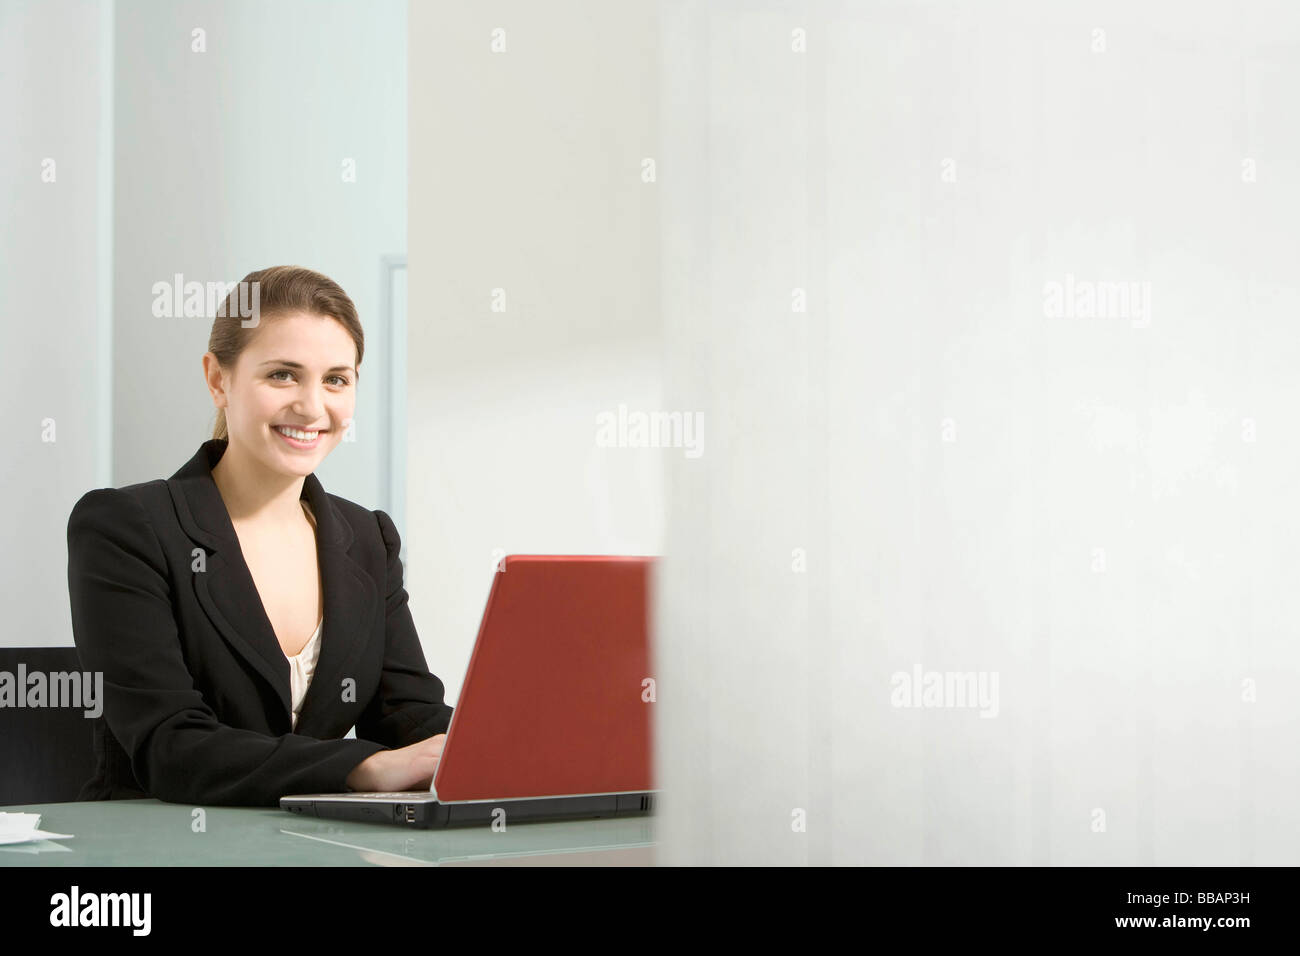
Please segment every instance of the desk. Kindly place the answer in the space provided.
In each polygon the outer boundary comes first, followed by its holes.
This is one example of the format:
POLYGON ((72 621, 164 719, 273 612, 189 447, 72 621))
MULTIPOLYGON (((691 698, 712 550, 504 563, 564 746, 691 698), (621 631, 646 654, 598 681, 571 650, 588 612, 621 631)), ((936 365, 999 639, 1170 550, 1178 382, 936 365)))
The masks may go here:
POLYGON ((0 811, 41 813, 41 830, 74 835, 71 839, 0 848, 0 866, 355 866, 552 865, 654 866, 653 816, 507 825, 505 832, 494 832, 489 826, 440 830, 411 830, 392 825, 306 818, 273 808, 205 807, 205 832, 193 832, 194 807, 150 799, 82 802, 2 807, 0 811))

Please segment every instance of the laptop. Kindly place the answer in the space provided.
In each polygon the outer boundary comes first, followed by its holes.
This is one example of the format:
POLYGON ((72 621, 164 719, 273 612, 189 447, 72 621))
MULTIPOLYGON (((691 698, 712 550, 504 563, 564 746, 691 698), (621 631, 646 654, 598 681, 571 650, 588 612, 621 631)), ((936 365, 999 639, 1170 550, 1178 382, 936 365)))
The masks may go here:
POLYGON ((654 557, 508 555, 495 570, 476 641, 430 790, 287 795, 280 799, 281 809, 306 816, 431 828, 651 815, 657 791, 652 784, 653 677, 648 644, 648 581, 654 557))

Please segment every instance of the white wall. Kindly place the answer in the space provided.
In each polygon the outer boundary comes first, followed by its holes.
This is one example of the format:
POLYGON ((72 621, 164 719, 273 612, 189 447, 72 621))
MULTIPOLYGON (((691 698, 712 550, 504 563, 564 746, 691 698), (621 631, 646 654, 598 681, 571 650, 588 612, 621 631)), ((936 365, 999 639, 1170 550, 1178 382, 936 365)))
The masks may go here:
POLYGON ((0 603, 5 608, 0 647, 71 646, 66 573, 66 523, 71 506, 83 492, 109 482, 110 367, 100 359, 109 342, 109 242, 111 183, 102 175, 109 159, 111 98, 104 94, 111 68, 112 10, 96 2, 0 0, 0 195, 0 311, 4 340, 4 367, 0 379, 0 447, 0 496, 6 547, 0 551, 0 603))
POLYGON ((667 406, 700 407, 715 424, 703 464, 671 459, 666 572, 660 593, 662 825, 662 863, 1095 864, 1232 865, 1300 862, 1293 798, 1300 780, 1300 712, 1295 485, 1300 465, 1290 421, 1300 397, 1296 211, 1300 166, 1294 97, 1300 86, 1300 22, 1294 5, 926 3, 772 5, 665 0, 663 10, 663 202, 667 406), (915 668, 1000 675, 996 718, 961 707, 893 707, 891 676, 915 668), (1044 285, 1065 279, 1149 282, 1151 313, 1092 318, 1051 316, 1044 285), (807 289, 807 313, 791 312, 794 287, 807 289), (791 52, 794 29, 807 30, 807 53, 791 52), (807 572, 793 571, 792 549, 806 549, 807 572), (1243 159, 1255 160, 1256 180, 1243 181, 1243 159))
POLYGON ((653 8, 586 4, 412 4, 410 10, 410 116, 408 588, 429 661, 455 700, 476 636, 497 553, 659 554, 662 546, 664 452, 660 449, 597 447, 596 420, 601 411, 661 409, 658 230, 656 188, 641 181, 642 158, 655 155, 657 123, 653 8), (505 52, 491 53, 492 30, 504 29, 505 52), (494 289, 504 289, 505 311, 492 311, 494 289))

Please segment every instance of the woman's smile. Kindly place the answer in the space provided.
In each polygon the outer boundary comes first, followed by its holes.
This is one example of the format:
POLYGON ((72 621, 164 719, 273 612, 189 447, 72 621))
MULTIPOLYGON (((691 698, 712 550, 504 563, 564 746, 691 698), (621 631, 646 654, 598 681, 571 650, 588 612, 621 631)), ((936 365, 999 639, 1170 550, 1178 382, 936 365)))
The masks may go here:
POLYGON ((318 429, 304 430, 293 428, 289 426, 275 425, 271 427, 290 447, 307 450, 316 448, 323 430, 318 429))

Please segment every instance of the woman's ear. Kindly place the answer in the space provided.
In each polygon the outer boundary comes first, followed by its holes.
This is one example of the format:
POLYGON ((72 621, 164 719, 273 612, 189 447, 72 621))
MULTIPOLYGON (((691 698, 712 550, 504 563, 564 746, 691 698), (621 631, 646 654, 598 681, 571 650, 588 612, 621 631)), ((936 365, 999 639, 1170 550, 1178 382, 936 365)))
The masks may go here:
POLYGON ((212 395, 215 407, 222 408, 227 406, 226 388, 223 371, 214 353, 207 351, 202 358, 202 363, 205 380, 212 395))

